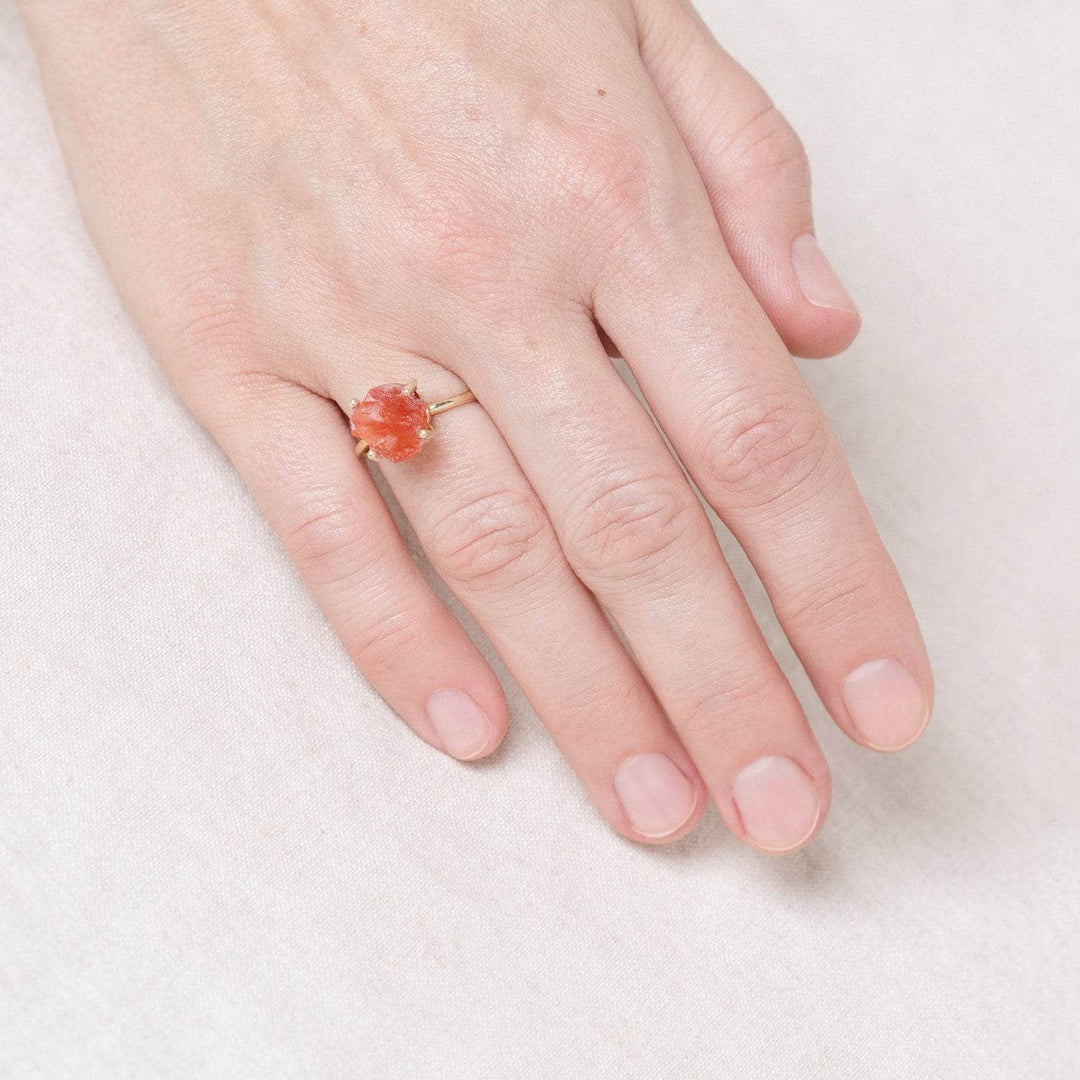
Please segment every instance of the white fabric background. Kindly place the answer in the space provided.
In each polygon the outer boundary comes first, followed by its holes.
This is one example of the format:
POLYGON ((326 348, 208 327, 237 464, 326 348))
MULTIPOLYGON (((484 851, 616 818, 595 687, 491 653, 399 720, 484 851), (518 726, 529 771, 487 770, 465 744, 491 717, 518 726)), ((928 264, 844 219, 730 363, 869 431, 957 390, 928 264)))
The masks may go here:
POLYGON ((815 170, 819 236, 862 304, 866 330, 844 358, 803 365, 839 432, 923 621, 939 684, 937 716, 923 743, 900 757, 881 758, 847 743, 826 719, 773 627, 771 637, 798 685, 835 770, 835 807, 821 838, 806 854, 776 862, 740 848, 712 817, 673 850, 642 849, 615 836, 594 812, 517 691, 506 749, 482 767, 458 766, 414 739, 356 674, 221 453, 178 404, 119 307, 77 219, 23 32, 9 0, 0 0, 0 1074, 6 1078, 374 1078, 965 1078, 1074 1078, 1080 1075, 1080 829, 1077 720, 1080 227, 1080 12, 1073 0, 763 1, 710 0, 705 11, 724 42, 760 76, 804 136, 815 170))

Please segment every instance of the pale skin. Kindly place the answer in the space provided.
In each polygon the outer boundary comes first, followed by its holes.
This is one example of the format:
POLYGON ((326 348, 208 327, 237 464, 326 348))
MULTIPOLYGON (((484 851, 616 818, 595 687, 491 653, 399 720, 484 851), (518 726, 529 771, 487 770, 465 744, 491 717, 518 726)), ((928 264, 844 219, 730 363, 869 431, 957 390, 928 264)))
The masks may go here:
POLYGON ((20 0, 85 220, 124 301, 183 400, 229 454, 363 675, 422 740, 464 761, 490 755, 507 731, 507 703, 496 676, 413 563, 371 476, 380 467, 436 570, 486 633, 610 826, 635 841, 666 844, 694 828, 710 797, 736 837, 771 854, 798 850, 820 830, 830 798, 828 766, 724 559, 706 515, 673 454, 608 357, 612 345, 626 360, 663 431, 701 493, 744 546, 821 701, 849 737, 876 750, 903 749, 925 729, 933 684, 916 619, 836 441, 790 356, 834 355, 855 338, 860 317, 813 239, 807 164, 798 139, 756 82, 721 49, 686 0, 20 0), (428 402, 471 388, 479 401, 440 415, 421 455, 403 464, 358 462, 345 413, 373 385, 414 380, 428 402))

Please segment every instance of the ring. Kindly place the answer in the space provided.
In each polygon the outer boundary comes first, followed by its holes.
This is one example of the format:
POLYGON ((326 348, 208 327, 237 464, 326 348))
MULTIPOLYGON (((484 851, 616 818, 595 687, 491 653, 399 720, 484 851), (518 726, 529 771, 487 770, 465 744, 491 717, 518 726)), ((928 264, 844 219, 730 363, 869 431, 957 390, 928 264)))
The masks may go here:
POLYGON ((370 459, 403 462, 416 456, 433 433, 432 419, 438 414, 477 400, 474 394, 468 389, 450 398, 428 404, 418 396, 416 380, 404 384, 385 384, 372 388, 363 400, 354 399, 349 403, 351 435, 358 440, 356 450, 357 457, 366 455, 370 459))

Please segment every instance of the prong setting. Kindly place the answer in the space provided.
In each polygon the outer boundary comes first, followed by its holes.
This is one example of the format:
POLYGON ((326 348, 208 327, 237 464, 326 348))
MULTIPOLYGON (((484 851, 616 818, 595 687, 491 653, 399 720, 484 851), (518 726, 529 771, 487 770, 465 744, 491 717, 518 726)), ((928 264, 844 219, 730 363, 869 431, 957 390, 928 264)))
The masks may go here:
POLYGON ((452 397, 431 403, 426 402, 418 392, 416 379, 406 382, 385 384, 371 388, 364 399, 352 399, 350 403, 349 430, 357 441, 355 449, 357 457, 379 462, 403 462, 415 457, 434 434, 434 415, 476 400, 471 391, 466 390, 452 397))

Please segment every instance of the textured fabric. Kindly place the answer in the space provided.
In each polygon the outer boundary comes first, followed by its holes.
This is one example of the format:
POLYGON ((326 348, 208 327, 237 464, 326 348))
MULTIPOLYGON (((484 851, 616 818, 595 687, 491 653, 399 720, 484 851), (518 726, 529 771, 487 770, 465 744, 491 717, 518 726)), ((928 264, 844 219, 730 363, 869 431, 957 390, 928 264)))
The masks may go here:
POLYGON ((78 220, 22 28, 9 0, 0 0, 0 1068, 5 1079, 298 1078, 756 1078, 1066 1079, 1080 1075, 1077 613, 1080 218, 1077 208, 1080 8, 1071 0, 930 0, 709 2, 704 10, 725 44, 760 76, 803 135, 815 169, 818 235, 863 307, 865 332, 845 357, 802 365, 838 431, 921 616, 939 681, 936 719, 922 744, 897 758, 880 757, 847 743, 822 714, 742 561, 739 570, 834 767, 835 804, 822 836, 806 853, 776 862, 738 847, 712 813, 689 839, 665 851, 624 842, 600 820, 515 688, 506 748, 480 767, 450 762, 413 737, 357 675, 222 454, 181 407, 121 310, 78 220))

